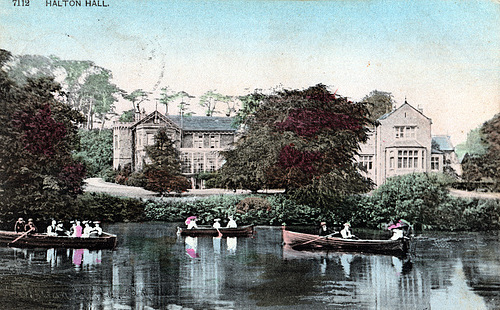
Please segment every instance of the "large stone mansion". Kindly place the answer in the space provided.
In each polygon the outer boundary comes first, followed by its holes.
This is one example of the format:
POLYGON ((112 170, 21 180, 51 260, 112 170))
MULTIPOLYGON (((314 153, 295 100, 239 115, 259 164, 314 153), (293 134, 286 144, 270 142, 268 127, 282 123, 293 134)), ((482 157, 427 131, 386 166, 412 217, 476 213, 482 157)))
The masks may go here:
MULTIPOLYGON (((113 163, 115 170, 130 163, 132 171, 140 171, 148 161, 145 150, 145 146, 154 144, 154 137, 159 127, 166 127, 169 135, 181 154, 182 172, 186 177, 190 178, 194 188, 204 188, 203 181, 196 178, 199 173, 216 171, 223 165, 223 158, 219 155, 220 151, 226 149, 235 141, 237 129, 232 126, 233 118, 219 117, 165 115, 155 111, 148 115, 137 114, 135 122, 127 123, 115 123, 113 127, 114 152, 113 163)), ((362 145, 356 160, 366 168, 366 176, 371 178, 377 186, 383 184, 388 177, 415 172, 443 171, 445 165, 450 165, 458 172, 460 166, 449 136, 431 136, 431 130, 432 120, 406 102, 402 106, 378 118, 379 125, 371 129, 368 142, 362 145)))

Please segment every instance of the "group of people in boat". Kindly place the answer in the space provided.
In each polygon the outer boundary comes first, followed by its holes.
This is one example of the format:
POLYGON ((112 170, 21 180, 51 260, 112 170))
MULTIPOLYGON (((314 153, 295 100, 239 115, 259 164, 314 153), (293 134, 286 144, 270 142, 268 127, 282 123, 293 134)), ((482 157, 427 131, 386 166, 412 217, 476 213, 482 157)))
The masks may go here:
POLYGON ((17 233, 21 232, 22 233, 26 232, 30 233, 34 233, 37 232, 37 228, 34 223, 32 218, 30 218, 29 217, 28 222, 25 222, 23 218, 20 217, 16 222, 14 226, 14 231, 17 233))
MULTIPOLYGON (((352 233, 349 222, 344 223, 344 228, 339 231, 334 230, 336 229, 331 230, 327 227, 327 223, 321 221, 318 235, 321 236, 329 236, 327 237, 339 235, 344 239, 359 239, 352 233)), ((388 226, 388 228, 392 233, 390 240, 397 240, 405 237, 405 233, 412 226, 406 221, 402 219, 395 223, 391 222, 388 226)))
MULTIPOLYGON (((72 224, 70 229, 68 230, 64 228, 64 223, 61 221, 52 220, 50 225, 46 229, 46 234, 49 236, 61 236, 80 237, 84 238, 101 236, 103 232, 99 221, 86 221, 74 220, 70 222, 72 224)), ((14 232, 23 232, 34 233, 38 231, 38 230, 33 221, 34 220, 30 218, 26 224, 23 219, 24 218, 19 218, 16 222, 14 228, 14 232)))
MULTIPOLYGON (((187 225, 187 229, 194 229, 198 228, 198 226, 196 222, 197 218, 196 216, 191 216, 186 219, 185 224, 187 225)), ((226 227, 227 228, 237 228, 237 224, 232 215, 228 216, 228 221, 226 227)), ((222 227, 220 221, 222 220, 218 218, 215 218, 212 227, 218 229, 222 227)))

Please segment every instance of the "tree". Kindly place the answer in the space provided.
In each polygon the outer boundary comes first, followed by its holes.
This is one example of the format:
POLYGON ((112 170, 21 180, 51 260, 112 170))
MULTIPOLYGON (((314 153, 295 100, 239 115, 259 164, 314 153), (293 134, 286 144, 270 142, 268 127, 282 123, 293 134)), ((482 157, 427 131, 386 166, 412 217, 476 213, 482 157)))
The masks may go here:
POLYGON ((214 91, 210 90, 203 94, 200 98, 199 104, 207 110, 205 112, 206 116, 213 116, 214 113, 217 112, 216 109, 218 103, 224 103, 228 106, 226 114, 228 117, 234 110, 234 106, 232 110, 230 102, 233 99, 229 96, 223 95, 214 91))
MULTIPOLYGON (((83 121, 83 116, 65 103, 66 97, 59 84, 50 78, 27 79, 26 84, 19 86, 7 76, 6 72, 0 70, 0 101, 2 105, 0 116, 2 127, 0 131, 0 217, 5 220, 11 220, 19 215, 39 218, 58 217, 62 218, 70 214, 77 195, 81 193, 85 171, 81 163, 73 159, 72 154, 78 147, 77 125, 83 121)), ((0 68, 9 59, 10 53, 0 49, 0 68)))
POLYGON ((108 171, 113 168, 113 135, 112 130, 107 129, 101 130, 88 130, 80 129, 78 133, 80 138, 80 150, 74 156, 85 165, 87 173, 87 177, 102 177, 108 171))
POLYGON ((483 140, 482 140, 487 147, 485 155, 482 156, 484 163, 483 170, 484 176, 492 179, 494 183, 494 190, 499 192, 500 188, 500 113, 498 113, 490 120, 484 123, 481 129, 481 132, 483 136, 483 140))
POLYGON ((124 93, 123 98, 132 102, 134 112, 136 113, 140 113, 140 104, 146 100, 148 99, 149 93, 141 89, 136 89, 138 90, 135 90, 129 94, 125 94, 124 93))
POLYGON ((376 90, 372 90, 369 95, 365 96, 361 101, 366 104, 369 112, 369 118, 371 121, 375 121, 383 115, 387 113, 391 112, 395 104, 393 97, 393 95, 389 92, 380 91, 376 90))
POLYGON ((221 184, 232 187, 240 184, 245 188, 254 188, 261 187, 283 188, 292 196, 303 201, 313 201, 326 204, 326 201, 321 202, 321 197, 338 197, 370 189, 370 182, 360 174, 353 160, 360 143, 367 141, 366 126, 371 123, 367 117, 368 112, 364 104, 351 102, 344 98, 331 93, 326 86, 320 84, 304 90, 279 90, 270 95, 262 97, 262 102, 251 117, 247 117, 247 130, 241 142, 236 143, 234 149, 223 153, 227 161, 220 171, 221 184), (258 152, 255 157, 251 152, 258 152))
POLYGON ((486 152, 486 146, 483 140, 480 126, 470 131, 467 135, 466 141, 457 145, 456 149, 457 157, 462 158, 466 155, 464 154, 469 154, 469 156, 483 156, 486 152))
POLYGON ((159 129, 155 136, 155 144, 146 147, 146 153, 151 162, 152 163, 145 166, 144 173, 148 179, 148 183, 146 189, 160 193, 162 195, 169 192, 182 192, 190 188, 190 183, 181 173, 181 164, 179 158, 179 152, 174 146, 173 142, 169 137, 165 127, 159 129))

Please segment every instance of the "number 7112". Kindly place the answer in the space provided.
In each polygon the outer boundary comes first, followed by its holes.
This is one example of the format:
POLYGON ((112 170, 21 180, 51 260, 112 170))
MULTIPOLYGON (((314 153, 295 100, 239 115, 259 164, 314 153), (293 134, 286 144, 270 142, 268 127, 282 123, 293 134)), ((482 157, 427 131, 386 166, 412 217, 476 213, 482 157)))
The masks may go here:
POLYGON ((29 6, 30 2, 30 0, 12 0, 14 6, 29 6))

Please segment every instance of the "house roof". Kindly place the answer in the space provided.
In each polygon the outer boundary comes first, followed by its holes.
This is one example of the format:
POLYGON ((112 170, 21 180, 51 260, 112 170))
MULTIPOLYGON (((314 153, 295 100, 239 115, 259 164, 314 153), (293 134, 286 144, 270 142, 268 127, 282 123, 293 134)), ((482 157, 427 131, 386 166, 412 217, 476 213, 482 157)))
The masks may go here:
POLYGON ((432 141, 438 145, 439 146, 439 150, 444 151, 454 151, 455 149, 452 144, 451 141, 450 136, 438 135, 432 137, 432 141))
MULTIPOLYGON (((182 116, 182 129, 185 131, 218 131, 233 132, 237 130, 232 126, 233 118, 227 117, 218 117, 196 116, 182 116)), ((159 118, 162 122, 173 123, 175 127, 181 128, 181 119, 180 115, 165 115, 157 111, 154 111, 132 125, 133 128, 141 124, 149 122, 155 118, 159 118)))
MULTIPOLYGON (((186 131, 228 131, 233 132, 237 130, 232 126, 233 122, 233 118, 227 117, 219 117, 197 116, 183 116, 182 119, 182 129, 186 131)), ((180 127, 181 127, 181 119, 180 115, 169 115, 168 118, 170 119, 180 127)))
POLYGON ((415 108, 411 105, 405 100, 404 104, 401 105, 401 106, 394 110, 390 112, 385 114, 378 118, 378 120, 383 120, 387 118, 394 113, 403 107, 407 105, 408 106, 419 113, 426 118, 430 120, 430 118, 429 118, 422 113, 423 112, 415 108))

